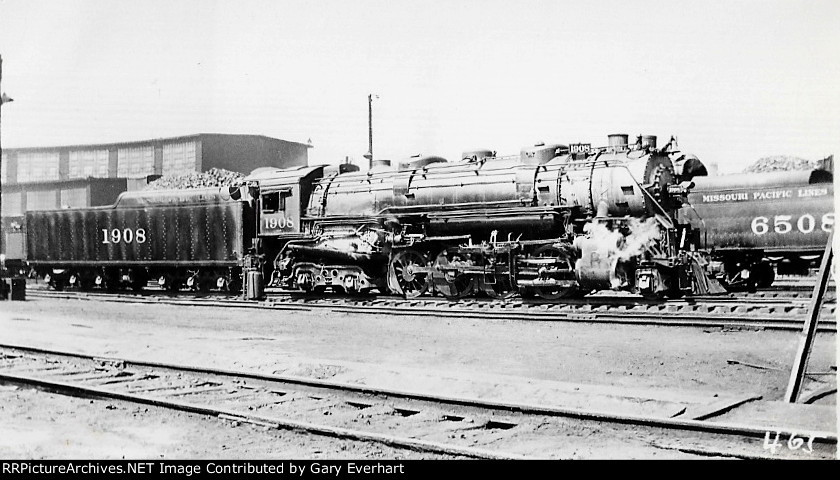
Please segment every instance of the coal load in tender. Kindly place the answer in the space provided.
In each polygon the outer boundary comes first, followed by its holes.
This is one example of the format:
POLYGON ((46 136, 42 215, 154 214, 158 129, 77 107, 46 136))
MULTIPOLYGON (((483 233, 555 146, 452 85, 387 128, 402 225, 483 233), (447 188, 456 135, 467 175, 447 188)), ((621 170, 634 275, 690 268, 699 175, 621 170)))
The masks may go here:
POLYGON ((813 162, 802 158, 782 155, 776 155, 759 159, 750 166, 745 169, 744 173, 758 173, 778 171, 810 170, 818 167, 817 162, 813 162))
POLYGON ((241 173, 218 168, 213 168, 205 172, 192 172, 188 174, 180 175, 171 175, 162 177, 148 184, 145 190, 192 189, 235 185, 239 183, 245 176, 241 173))

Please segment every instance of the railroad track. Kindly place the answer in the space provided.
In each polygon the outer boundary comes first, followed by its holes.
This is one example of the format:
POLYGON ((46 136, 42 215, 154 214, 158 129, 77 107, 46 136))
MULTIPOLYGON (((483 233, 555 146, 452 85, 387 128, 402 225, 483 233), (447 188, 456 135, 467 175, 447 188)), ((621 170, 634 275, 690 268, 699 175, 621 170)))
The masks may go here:
POLYGON ((792 430, 778 425, 755 426, 731 424, 708 420, 750 399, 690 418, 671 418, 663 416, 619 415, 607 412, 487 401, 473 398, 456 398, 429 394, 378 389, 360 385, 310 379, 100 357, 6 345, 0 345, 0 382, 44 389, 63 394, 105 398, 162 407, 278 429, 289 429, 355 441, 380 443, 395 448, 426 452, 446 458, 480 458, 505 459, 574 457, 574 452, 604 452, 607 444, 622 450, 621 442, 626 442, 628 451, 674 450, 694 455, 742 458, 834 458, 837 441, 835 433, 815 431, 797 433, 808 446, 772 453, 763 448, 768 432, 792 430))
MULTIPOLYGON (((611 297, 599 296, 567 301, 563 304, 519 299, 498 300, 482 299, 466 299, 456 302, 434 297, 411 299, 392 297, 359 297, 333 296, 313 298, 301 295, 272 292, 265 301, 248 301, 220 294, 171 296, 156 292, 111 294, 95 292, 62 291, 58 292, 42 288, 27 290, 29 297, 188 306, 199 306, 310 311, 324 310, 359 314, 429 316, 453 318, 472 318, 525 321, 554 321, 742 329, 765 329, 795 331, 801 330, 808 312, 809 300, 803 299, 749 297, 733 295, 651 302, 632 297, 611 297)), ((836 332, 837 328, 834 316, 836 304, 829 302, 822 305, 818 332, 836 332)))

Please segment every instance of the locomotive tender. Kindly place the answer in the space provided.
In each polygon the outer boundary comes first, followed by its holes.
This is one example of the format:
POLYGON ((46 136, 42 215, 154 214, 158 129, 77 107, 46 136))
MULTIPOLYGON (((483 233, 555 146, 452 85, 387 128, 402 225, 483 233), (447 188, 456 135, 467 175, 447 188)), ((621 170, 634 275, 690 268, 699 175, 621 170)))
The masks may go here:
POLYGON ((157 279, 160 286, 173 292, 184 286, 203 289, 213 287, 237 290, 241 287, 240 275, 242 255, 253 236, 252 209, 243 201, 233 201, 225 188, 188 190, 124 192, 113 206, 26 212, 28 263, 57 290, 69 285, 87 289, 97 286, 113 291, 124 285, 137 290, 142 289, 150 279, 157 279))
POLYGON ((729 288, 768 287, 775 279, 774 265, 779 272, 802 274, 823 255, 834 220, 833 174, 823 169, 814 170, 737 174, 714 177, 694 177, 688 204, 680 211, 680 217, 702 231, 701 246, 713 258, 708 267, 711 273, 729 288))
POLYGON ((630 147, 626 135, 611 135, 609 147, 593 149, 588 145, 538 145, 512 157, 497 157, 490 151, 468 152, 460 162, 449 162, 439 157, 416 158, 396 169, 374 168, 366 173, 351 165, 256 169, 237 189, 124 194, 113 207, 29 213, 29 258, 36 270, 51 275, 51 283, 58 288, 70 282, 86 288, 98 283, 114 288, 126 283, 138 288, 150 278, 171 289, 220 287, 239 290, 242 267, 256 266, 270 285, 310 292, 391 292, 411 297, 436 292, 455 299, 478 291, 497 298, 514 294, 554 299, 606 289, 633 291, 653 298, 708 293, 714 286, 705 275, 696 255, 698 230, 677 221, 676 212, 684 204, 689 186, 674 174, 670 146, 657 151, 654 136, 630 147))

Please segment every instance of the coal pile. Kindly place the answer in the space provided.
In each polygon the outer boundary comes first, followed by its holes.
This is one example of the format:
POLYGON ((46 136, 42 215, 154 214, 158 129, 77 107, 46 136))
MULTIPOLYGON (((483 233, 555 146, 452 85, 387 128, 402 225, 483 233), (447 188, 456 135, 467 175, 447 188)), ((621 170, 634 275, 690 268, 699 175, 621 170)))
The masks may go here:
POLYGON ((780 171, 788 171, 809 170, 817 168, 820 166, 818 161, 813 161, 791 156, 778 155, 759 159, 746 169, 745 168, 744 173, 756 173, 780 171))
POLYGON ((145 190, 191 189, 213 187, 238 185, 244 177, 244 174, 223 169, 217 168, 213 168, 205 172, 194 172, 182 175, 174 175, 164 176, 150 183, 146 186, 145 190))

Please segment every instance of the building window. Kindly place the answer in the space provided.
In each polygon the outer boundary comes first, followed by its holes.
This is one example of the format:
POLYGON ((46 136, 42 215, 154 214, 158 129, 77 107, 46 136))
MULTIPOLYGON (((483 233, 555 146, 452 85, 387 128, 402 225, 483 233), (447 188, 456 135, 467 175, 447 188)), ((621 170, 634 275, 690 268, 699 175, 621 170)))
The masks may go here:
POLYGON ((162 175, 178 175, 190 173, 197 171, 196 142, 184 142, 182 143, 176 143, 166 144, 163 146, 162 165, 162 175))
POLYGON ((84 188, 62 189, 60 193, 60 204, 61 208, 75 208, 88 207, 87 194, 87 189, 83 187, 84 188))
POLYGON ((121 178, 143 178, 154 174, 154 146, 141 147, 123 148, 117 150, 117 176, 121 178))
POLYGON ((18 153, 18 165, 17 178, 18 182, 31 182, 59 180, 59 152, 44 152, 18 153))
POLYGON ((3 192, 2 195, 2 212, 0 215, 5 216, 19 216, 23 215, 22 202, 22 193, 20 192, 7 193, 3 192))
POLYGON ((54 190, 47 190, 45 191, 32 191, 26 192, 27 199, 26 206, 27 211, 48 210, 58 209, 57 200, 57 192, 54 190))
POLYGON ((69 152, 69 159, 68 178, 107 178, 109 167, 109 154, 108 150, 77 150, 69 152))

